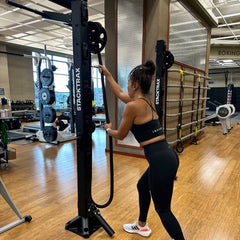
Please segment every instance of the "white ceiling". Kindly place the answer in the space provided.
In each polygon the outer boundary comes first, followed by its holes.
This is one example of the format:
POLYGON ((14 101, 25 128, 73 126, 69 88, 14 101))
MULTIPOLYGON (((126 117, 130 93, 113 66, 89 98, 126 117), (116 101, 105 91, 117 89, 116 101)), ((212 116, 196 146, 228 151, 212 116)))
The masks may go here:
POLYGON ((240 0, 204 0, 206 8, 209 12, 212 12, 214 16, 218 23, 217 27, 212 29, 211 36, 211 44, 217 45, 221 44, 234 45, 240 45, 240 0))
MULTIPOLYGON (((0 0, 0 41, 36 48, 44 49, 44 45, 46 45, 47 50, 72 55, 72 32, 71 27, 63 24, 47 20, 31 12, 11 6, 5 3, 5 0, 0 0)), ((52 2, 47 0, 16 0, 15 2, 19 3, 33 9, 40 11, 52 11, 66 14, 71 12, 70 10, 52 2)), ((104 1, 98 0, 88 0, 89 20, 94 21, 100 22, 104 27, 104 1)))
MULTIPOLYGON (((37 48, 44 49, 44 45, 46 46, 47 50, 72 55, 72 49, 71 45, 72 39, 71 27, 55 22, 44 19, 42 17, 28 11, 5 4, 5 0, 0 0, 0 41, 37 48)), ((214 45, 240 45, 240 0, 199 0, 199 1, 209 13, 214 18, 219 26, 212 29, 211 44, 214 45)), ((48 0, 14 0, 18 3, 39 11, 53 11, 63 13, 70 13, 70 10, 63 7, 48 0)), ((99 21, 104 27, 104 0, 88 0, 89 18, 90 21, 99 21)), ((217 64, 214 60, 210 61, 210 65, 217 64)), ((239 66, 239 61, 235 62, 234 59, 234 65, 239 66)))
MULTIPOLYGON (((209 12, 212 12, 214 16, 218 23, 218 27, 212 28, 211 35, 211 45, 236 46, 239 50, 240 44, 240 0, 204 0, 206 8, 209 12)), ((209 64, 209 69, 234 68, 240 68, 240 59, 210 59, 209 64)))

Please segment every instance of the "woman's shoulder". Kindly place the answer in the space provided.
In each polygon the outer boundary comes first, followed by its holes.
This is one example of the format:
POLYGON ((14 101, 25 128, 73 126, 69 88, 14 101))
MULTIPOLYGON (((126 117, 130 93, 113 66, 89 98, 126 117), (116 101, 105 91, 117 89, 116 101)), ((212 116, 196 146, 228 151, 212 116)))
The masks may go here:
POLYGON ((142 103, 141 105, 140 101, 134 100, 131 101, 126 104, 126 109, 132 113, 132 114, 136 114, 139 110, 140 108, 141 110, 142 103))
POLYGON ((144 104, 143 100, 142 102, 141 99, 137 99, 135 100, 129 101, 126 105, 130 106, 128 107, 133 107, 133 108, 141 106, 143 104, 144 104))

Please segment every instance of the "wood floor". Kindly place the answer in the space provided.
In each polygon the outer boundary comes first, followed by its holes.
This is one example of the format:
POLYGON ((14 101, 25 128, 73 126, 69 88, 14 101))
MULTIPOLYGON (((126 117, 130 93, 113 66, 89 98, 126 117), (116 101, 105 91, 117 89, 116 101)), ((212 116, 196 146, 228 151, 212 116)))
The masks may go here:
MULTIPOLYGON (((208 127, 198 145, 186 145, 184 151, 180 156, 180 167, 178 173, 178 179, 175 183, 172 205, 172 209, 182 227, 186 240, 240 240, 240 126, 235 123, 231 132, 224 136, 220 126, 208 127)), ((31 223, 24 223, 0 235, 0 240, 75 240, 83 238, 64 229, 66 223, 77 215, 76 166, 75 142, 71 141, 57 146, 38 142, 20 146, 19 145, 10 144, 17 149, 17 159, 9 162, 9 168, 0 168, 0 175, 15 203, 23 216, 31 215, 33 219, 31 223)), ((118 240, 131 240, 144 239, 140 236, 126 233, 122 229, 123 224, 137 220, 138 214, 138 199, 136 187, 136 183, 147 167, 146 159, 114 154, 115 182, 115 194, 112 204, 108 207, 100 210, 103 217, 115 231, 113 239, 118 240)), ((101 129, 97 129, 93 135, 93 179, 92 188, 95 201, 103 204, 108 198, 108 165, 105 154, 105 132, 101 129)), ((159 219, 151 203, 148 221, 153 233, 148 239, 159 240, 170 240, 159 219)), ((0 196, 0 227, 18 219, 17 217, 0 196)), ((91 236, 90 239, 111 239, 105 231, 101 228, 91 236)))

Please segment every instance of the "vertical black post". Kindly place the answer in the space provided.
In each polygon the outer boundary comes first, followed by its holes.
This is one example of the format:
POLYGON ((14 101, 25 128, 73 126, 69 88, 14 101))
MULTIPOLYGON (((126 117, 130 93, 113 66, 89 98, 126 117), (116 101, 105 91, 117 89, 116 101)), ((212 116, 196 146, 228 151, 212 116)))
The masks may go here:
POLYGON ((229 85, 228 83, 227 90, 227 104, 231 104, 232 102, 232 94, 234 86, 234 84, 230 83, 229 85))
POLYGON ((87 237, 91 234, 89 232, 88 209, 89 209, 91 172, 92 151, 91 126, 92 119, 91 94, 91 64, 90 66, 91 58, 90 53, 88 50, 88 45, 87 41, 88 33, 87 23, 88 19, 87 2, 79 0, 72 2, 72 21, 73 43, 73 57, 74 81, 75 103, 76 142, 77 146, 77 160, 78 204, 78 217, 74 219, 66 224, 66 229, 74 232, 82 236, 87 237))
POLYGON ((114 232, 102 217, 99 211, 91 199, 91 185, 92 163, 92 133, 91 129, 92 123, 92 99, 91 76, 91 54, 88 48, 88 19, 87 2, 82 0, 76 0, 71 3, 72 9, 72 21, 73 43, 73 60, 74 80, 75 104, 75 120, 76 128, 77 160, 78 203, 78 216, 73 219, 66 224, 65 228, 85 238, 87 238, 95 231, 102 226, 111 237, 114 233, 114 232))
POLYGON ((88 32, 87 23, 88 19, 87 2, 77 0, 72 3, 72 16, 73 38, 74 73, 76 117, 77 146, 77 155, 78 185, 78 204, 79 216, 87 217, 88 204, 90 193, 90 176, 92 153, 91 125, 92 123, 92 104, 91 81, 91 56, 88 50, 88 32))
POLYGON ((38 94, 39 104, 40 120, 40 128, 43 132, 44 126, 44 122, 42 112, 43 114, 43 105, 41 101, 40 91, 42 87, 42 84, 40 78, 41 72, 41 68, 42 58, 38 58, 36 69, 37 69, 37 84, 38 94))
POLYGON ((162 125, 163 110, 163 106, 164 82, 164 75, 165 71, 164 60, 164 55, 166 51, 166 45, 164 40, 158 40, 156 46, 155 50, 156 52, 156 71, 155 90, 155 105, 157 112, 159 116, 159 119, 162 125))

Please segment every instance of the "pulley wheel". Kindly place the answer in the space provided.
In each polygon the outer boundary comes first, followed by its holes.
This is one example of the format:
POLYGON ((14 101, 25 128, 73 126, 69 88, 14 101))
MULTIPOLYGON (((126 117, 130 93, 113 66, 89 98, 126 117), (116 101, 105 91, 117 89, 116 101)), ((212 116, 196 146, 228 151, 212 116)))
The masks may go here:
POLYGON ((55 109, 54 109, 51 107, 44 107, 43 110, 43 114, 42 112, 43 116, 44 122, 49 123, 53 123, 56 119, 56 113, 55 109))
POLYGON ((174 63, 174 58, 173 54, 169 51, 166 51, 164 55, 163 62, 164 65, 166 69, 169 69, 174 63))
POLYGON ((55 102, 55 94, 53 90, 50 90, 46 88, 42 88, 40 91, 40 100, 43 105, 52 104, 55 102))
POLYGON ((46 141, 47 142, 52 142, 56 140, 57 138, 57 129, 55 127, 51 126, 45 126, 43 130, 43 134, 44 138, 46 141))
POLYGON ((40 79, 43 86, 49 86, 53 83, 54 79, 54 75, 52 70, 47 68, 46 68, 41 72, 40 77, 40 79))
POLYGON ((90 52, 96 54, 101 52, 104 48, 106 44, 107 40, 107 35, 105 30, 100 23, 96 22, 88 22, 88 45, 90 52))

